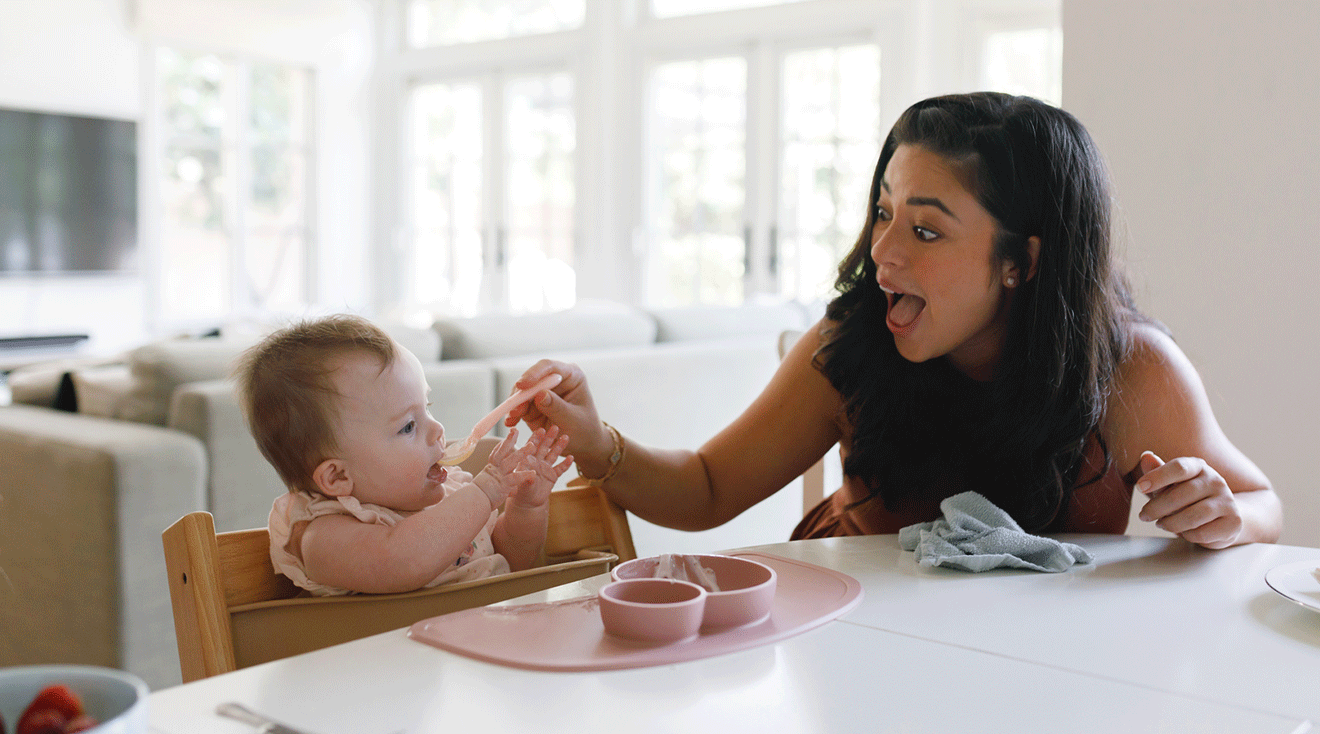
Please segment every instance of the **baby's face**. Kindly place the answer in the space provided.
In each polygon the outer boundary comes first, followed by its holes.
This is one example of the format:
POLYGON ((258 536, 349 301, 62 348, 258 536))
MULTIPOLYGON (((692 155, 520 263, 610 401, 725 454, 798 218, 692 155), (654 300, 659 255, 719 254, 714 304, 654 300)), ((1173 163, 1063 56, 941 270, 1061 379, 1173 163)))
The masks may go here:
POLYGON ((383 372, 373 357, 357 353, 345 359, 331 377, 341 397, 336 428, 340 458, 345 462, 352 485, 351 494, 361 502, 375 504, 401 511, 420 510, 441 500, 447 471, 436 463, 443 457, 444 427, 432 418, 428 409, 429 388, 418 359, 406 349, 398 346, 395 360, 383 372))

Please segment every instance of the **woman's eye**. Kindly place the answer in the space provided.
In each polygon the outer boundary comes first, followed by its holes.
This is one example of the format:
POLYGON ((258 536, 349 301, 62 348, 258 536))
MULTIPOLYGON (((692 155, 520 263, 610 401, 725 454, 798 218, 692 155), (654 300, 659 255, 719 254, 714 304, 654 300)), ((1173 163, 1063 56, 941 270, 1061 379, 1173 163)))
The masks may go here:
POLYGON ((918 239, 928 242, 937 238, 939 234, 929 229, 918 226, 914 226, 913 230, 918 239))
POLYGON ((892 218, 889 212, 881 206, 877 205, 877 209, 876 218, 877 221, 888 221, 892 218))
POLYGON ((400 430, 400 434, 406 435, 410 435, 415 431, 416 425, 416 421, 410 421, 400 430))

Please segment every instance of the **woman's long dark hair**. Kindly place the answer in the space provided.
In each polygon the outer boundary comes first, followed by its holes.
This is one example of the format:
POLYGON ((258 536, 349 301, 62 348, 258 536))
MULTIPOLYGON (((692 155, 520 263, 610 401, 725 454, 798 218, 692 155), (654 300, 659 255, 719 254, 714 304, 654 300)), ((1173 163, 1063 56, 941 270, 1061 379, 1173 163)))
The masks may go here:
MULTIPOLYGON (((1032 532, 1048 529, 1062 519, 1079 476, 1088 442, 1102 421, 1116 368, 1127 347, 1127 323, 1137 317, 1122 273, 1112 265, 1110 193, 1107 170, 1089 134, 1071 114, 1034 99, 993 93, 935 97, 912 106, 899 118, 884 143, 873 179, 868 217, 859 239, 840 266, 836 296, 826 308, 830 328, 815 362, 842 396, 854 439, 843 471, 863 481, 890 511, 938 491, 945 482, 982 492, 1032 532), (1035 235, 1041 242, 1035 276, 1017 286, 1003 354, 989 383, 975 383, 940 358, 916 365, 902 358, 885 326, 887 299, 876 283, 876 266, 869 254, 883 175, 898 145, 916 145, 943 157, 964 176, 971 192, 1000 225, 995 242, 996 262, 1011 261, 1023 275, 1031 271, 1027 240, 1035 235)), ((1101 442, 1105 471, 1113 460, 1101 442)))

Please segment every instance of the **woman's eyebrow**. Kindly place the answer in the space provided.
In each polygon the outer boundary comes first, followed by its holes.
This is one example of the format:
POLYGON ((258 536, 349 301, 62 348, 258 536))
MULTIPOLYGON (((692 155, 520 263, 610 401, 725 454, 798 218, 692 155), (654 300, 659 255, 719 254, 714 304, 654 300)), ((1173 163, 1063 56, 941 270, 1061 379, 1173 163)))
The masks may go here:
POLYGON ((931 206, 939 209, 956 221, 962 222, 940 199, 933 197, 911 197, 907 199, 907 204, 911 206, 931 206))
MULTIPOLYGON (((931 206, 937 208, 961 224, 961 219, 949 209, 939 198, 933 197, 909 197, 905 202, 910 206, 931 206)), ((881 184, 882 189, 887 193, 893 195, 887 180, 882 179, 881 184)))

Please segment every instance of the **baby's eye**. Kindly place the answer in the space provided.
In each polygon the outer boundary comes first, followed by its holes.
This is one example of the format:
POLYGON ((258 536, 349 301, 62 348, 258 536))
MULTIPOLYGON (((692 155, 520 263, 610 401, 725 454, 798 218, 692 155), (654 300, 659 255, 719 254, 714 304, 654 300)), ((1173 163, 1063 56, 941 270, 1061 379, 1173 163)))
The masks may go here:
POLYGON ((411 420, 398 432, 402 435, 408 435, 412 434, 415 430, 416 426, 416 421, 411 420))
POLYGON ((926 228, 918 226, 914 226, 913 230, 919 240, 927 242, 932 241, 938 237, 938 233, 926 228))

